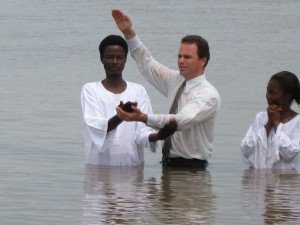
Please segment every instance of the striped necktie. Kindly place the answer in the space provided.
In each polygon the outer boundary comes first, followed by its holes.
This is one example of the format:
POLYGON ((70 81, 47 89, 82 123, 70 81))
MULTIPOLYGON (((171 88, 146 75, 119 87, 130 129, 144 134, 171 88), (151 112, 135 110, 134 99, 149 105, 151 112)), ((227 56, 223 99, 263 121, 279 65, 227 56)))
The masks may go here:
MULTIPOLYGON (((186 84, 186 82, 185 80, 179 88, 174 99, 174 100, 170 109, 169 114, 176 114, 178 107, 178 102, 182 92, 186 84)), ((162 159, 163 163, 169 156, 171 147, 171 135, 165 139, 164 144, 162 150, 163 157, 162 159)))

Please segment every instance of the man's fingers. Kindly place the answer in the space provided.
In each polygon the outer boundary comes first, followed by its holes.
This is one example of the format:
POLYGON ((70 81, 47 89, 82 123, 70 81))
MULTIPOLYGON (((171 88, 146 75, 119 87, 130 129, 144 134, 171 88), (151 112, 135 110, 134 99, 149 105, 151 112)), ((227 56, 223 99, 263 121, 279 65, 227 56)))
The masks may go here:
POLYGON ((115 20, 118 20, 125 16, 125 15, 121 10, 114 8, 116 9, 112 9, 112 15, 115 20))

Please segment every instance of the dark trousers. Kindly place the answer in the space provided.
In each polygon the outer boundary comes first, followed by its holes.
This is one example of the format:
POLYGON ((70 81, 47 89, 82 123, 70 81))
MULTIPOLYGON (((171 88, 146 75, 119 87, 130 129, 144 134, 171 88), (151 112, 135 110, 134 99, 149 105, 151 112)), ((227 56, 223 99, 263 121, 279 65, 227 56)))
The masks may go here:
POLYGON ((180 167, 185 168, 192 167, 196 168, 195 167, 199 168, 204 169, 207 167, 208 163, 208 161, 206 160, 195 159, 195 158, 190 159, 186 159, 181 157, 177 157, 175 158, 168 158, 162 162, 163 166, 170 167, 180 167))

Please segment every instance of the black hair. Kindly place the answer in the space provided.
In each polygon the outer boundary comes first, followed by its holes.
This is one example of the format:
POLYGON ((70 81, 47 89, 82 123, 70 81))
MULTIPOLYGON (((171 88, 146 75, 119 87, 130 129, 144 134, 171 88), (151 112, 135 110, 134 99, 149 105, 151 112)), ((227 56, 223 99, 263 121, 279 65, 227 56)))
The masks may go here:
POLYGON ((128 45, 125 39, 118 35, 110 35, 108 36, 102 40, 99 46, 99 49, 101 61, 102 61, 104 52, 106 47, 109 46, 113 45, 117 45, 123 47, 123 48, 125 52, 125 58, 127 58, 128 50, 128 45))
POLYGON ((288 71, 282 71, 280 72, 275 74, 270 78, 279 82, 284 93, 291 93, 292 95, 291 103, 294 99, 299 106, 300 104, 300 85, 299 80, 296 75, 288 71))
POLYGON ((187 35, 181 39, 181 43, 194 44, 197 46, 198 50, 198 54, 199 58, 203 58, 206 57, 207 59, 206 64, 205 62, 204 68, 207 65, 210 58, 210 53, 209 48, 208 41, 202 37, 198 35, 187 35))

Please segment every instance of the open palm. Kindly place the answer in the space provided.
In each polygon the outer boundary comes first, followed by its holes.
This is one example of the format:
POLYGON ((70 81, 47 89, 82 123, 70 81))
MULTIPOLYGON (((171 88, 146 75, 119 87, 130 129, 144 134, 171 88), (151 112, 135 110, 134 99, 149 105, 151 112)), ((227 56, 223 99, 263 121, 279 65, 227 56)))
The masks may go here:
POLYGON ((124 13, 120 10, 118 9, 113 9, 112 12, 112 16, 114 19, 119 29, 123 32, 131 28, 132 26, 132 22, 130 18, 124 13))

